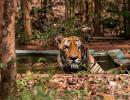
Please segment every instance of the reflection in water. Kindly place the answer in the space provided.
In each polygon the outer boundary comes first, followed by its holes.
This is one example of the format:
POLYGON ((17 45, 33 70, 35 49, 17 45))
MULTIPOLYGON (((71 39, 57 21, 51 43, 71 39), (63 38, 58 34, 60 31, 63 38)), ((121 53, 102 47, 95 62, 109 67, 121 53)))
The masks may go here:
MULTIPOLYGON (((17 57, 17 63, 18 69, 18 73, 24 73, 28 70, 32 71, 34 73, 50 73, 48 72, 53 73, 65 73, 58 67, 57 58, 56 56, 52 56, 36 57, 30 57, 32 56, 28 57, 30 56, 26 57, 28 56, 24 56, 22 57, 17 57)), ((96 56, 95 58, 97 62, 101 65, 104 70, 106 71, 113 68, 117 67, 117 66, 112 60, 109 56, 96 56)))

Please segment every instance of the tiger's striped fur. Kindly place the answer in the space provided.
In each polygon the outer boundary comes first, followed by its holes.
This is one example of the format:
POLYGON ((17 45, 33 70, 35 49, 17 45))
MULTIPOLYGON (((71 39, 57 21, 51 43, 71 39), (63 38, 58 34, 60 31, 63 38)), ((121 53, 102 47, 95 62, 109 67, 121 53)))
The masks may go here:
POLYGON ((99 64, 95 61, 94 57, 90 54, 89 55, 88 61, 89 59, 88 68, 87 69, 92 73, 104 73, 104 71, 99 64))
POLYGON ((58 62, 62 70, 63 69, 67 69, 69 71, 76 70, 76 71, 80 70, 85 69, 91 72, 92 73, 104 73, 104 71, 101 67, 95 60, 93 56, 89 53, 89 50, 84 41, 79 37, 74 36, 66 37, 58 36, 57 38, 56 36, 56 41, 58 45, 60 51, 58 57, 58 62))

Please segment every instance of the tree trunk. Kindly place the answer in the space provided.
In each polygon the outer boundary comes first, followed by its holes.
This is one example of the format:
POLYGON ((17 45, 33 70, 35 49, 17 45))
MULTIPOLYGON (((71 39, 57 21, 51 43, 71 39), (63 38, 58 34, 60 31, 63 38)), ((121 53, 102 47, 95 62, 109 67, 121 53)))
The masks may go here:
POLYGON ((100 14, 101 8, 100 0, 94 0, 95 6, 94 20, 94 36, 102 36, 101 32, 100 31, 100 27, 101 29, 100 25, 101 27, 100 22, 100 16, 101 18, 100 14))
POLYGON ((15 47, 15 20, 16 4, 16 0, 4 0, 4 6, 3 21, 3 25, 2 38, 1 49, 2 47, 1 62, 5 65, 4 67, 1 71, 1 98, 2 100, 6 100, 8 96, 12 96, 16 93, 13 92, 16 92, 16 65, 15 58, 16 60, 15 47))
MULTIPOLYGON (((39 16, 42 24, 44 26, 42 28, 44 28, 46 19, 47 18, 47 14, 48 4, 47 0, 44 0, 43 4, 44 6, 43 5, 44 13, 43 11, 44 15, 42 16, 43 15, 39 16)), ((44 29, 42 29, 42 30, 43 30, 44 29)))
MULTIPOLYGON (((130 0, 127 0, 128 5, 128 9, 130 12, 130 0)), ((128 29, 130 29, 130 17, 128 20, 128 29)), ((128 34, 128 39, 130 39, 130 31, 128 31, 127 36, 128 34)))
MULTIPOLYGON (((125 17, 123 17, 123 25, 125 38, 127 38, 127 31, 126 33, 127 27, 127 21, 125 17)), ((126 4, 126 0, 123 0, 123 11, 127 9, 126 4)))
POLYGON ((32 9, 31 1, 29 0, 22 0, 23 5, 22 3, 22 5, 23 9, 22 7, 23 13, 23 19, 24 27, 24 31, 28 38, 31 39, 32 33, 31 19, 30 13, 32 9))
MULTIPOLYGON (((1 46, 2 34, 2 29, 3 17, 3 3, 4 5, 3 0, 1 0, 0 3, 0 64, 1 62, 1 53, 2 49, 1 51, 1 46)), ((0 94, 2 92, 1 89, 1 84, 0 87, 0 94)), ((0 85, 1 83, 1 74, 0 75, 0 85)), ((1 69, 0 68, 0 73, 1 73, 1 69)), ((1 94, 0 97, 1 99, 1 94)))
POLYGON ((69 1, 65 0, 65 20, 69 19, 68 18, 68 2, 69 1))
POLYGON ((82 0, 82 5, 81 3, 82 11, 82 19, 83 23, 85 23, 89 21, 88 10, 89 9, 88 2, 87 0, 82 0))
POLYGON ((0 58, 1 56, 1 46, 2 34, 2 29, 3 17, 3 3, 4 5, 3 0, 0 0, 0 58))

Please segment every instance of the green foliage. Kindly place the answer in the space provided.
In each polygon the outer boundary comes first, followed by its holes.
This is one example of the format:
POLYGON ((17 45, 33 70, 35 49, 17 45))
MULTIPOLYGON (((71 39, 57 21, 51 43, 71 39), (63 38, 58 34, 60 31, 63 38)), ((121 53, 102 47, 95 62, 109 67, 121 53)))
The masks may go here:
MULTIPOLYGON (((130 21, 130 11, 128 10, 124 10, 120 12, 120 16, 121 14, 124 18, 124 19, 128 21, 129 19, 130 21)), ((130 29, 128 25, 126 25, 125 29, 124 27, 125 39, 129 39, 130 38, 130 34, 128 33, 130 33, 130 29)))
POLYGON ((28 87, 27 86, 29 81, 33 79, 31 74, 29 75, 25 78, 22 78, 18 80, 16 80, 18 88, 18 91, 20 91, 28 89, 28 87))
POLYGON ((22 95, 16 99, 18 100, 33 100, 31 91, 24 91, 20 94, 22 95))
POLYGON ((64 100, 72 100, 76 97, 78 97, 79 100, 83 100, 84 96, 87 96, 89 92, 88 91, 83 89, 78 89, 80 90, 67 90, 64 92, 64 96, 60 97, 64 100))
MULTIPOLYGON (((21 18, 17 19, 16 20, 16 33, 18 33, 23 32, 23 22, 22 18, 20 19, 21 18)), ((16 34, 16 35, 17 35, 18 34, 16 34)))
POLYGON ((128 70, 120 70, 120 73, 123 74, 129 74, 130 76, 130 71, 128 70))
POLYGON ((50 85, 48 84, 50 79, 51 79, 51 75, 47 76, 49 77, 44 77, 38 76, 36 80, 37 80, 37 83, 31 85, 33 86, 30 87, 28 86, 30 81, 34 82, 35 81, 32 77, 32 75, 28 75, 30 76, 26 76, 26 78, 20 79, 17 80, 17 84, 19 92, 18 96, 15 98, 18 100, 45 100, 43 99, 48 100, 55 100, 56 92, 56 90, 54 89, 52 89, 48 87, 50 85))
POLYGON ((123 69, 119 70, 116 69, 110 72, 113 74, 129 74, 130 76, 130 71, 128 70, 121 70, 123 69))
POLYGON ((17 19, 16 22, 16 39, 19 43, 24 44, 25 44, 30 41, 29 37, 25 34, 23 30, 24 30, 23 27, 23 20, 21 19, 17 19))
POLYGON ((40 12, 43 13, 47 10, 44 8, 39 8, 33 7, 35 8, 32 8, 31 14, 36 14, 40 12))
POLYGON ((130 19, 130 11, 126 10, 124 10, 120 12, 120 16, 121 15, 126 19, 128 19, 126 20, 130 19))
POLYGON ((105 85, 100 82, 100 84, 103 84, 101 85, 100 85, 99 92, 103 92, 107 91, 107 89, 105 85))
POLYGON ((64 27, 66 35, 67 34, 79 35, 80 33, 79 29, 80 29, 81 26, 78 19, 74 16, 73 17, 68 19, 68 20, 61 25, 64 27))
POLYGON ((20 42, 18 43, 25 44, 30 41, 30 40, 27 35, 23 32, 20 32, 16 34, 16 39, 20 42))
POLYGON ((109 2, 109 8, 106 10, 109 12, 116 13, 120 12, 119 11, 118 5, 111 2, 109 2))
MULTIPOLYGON (((30 59, 32 63, 40 63, 45 62, 49 62, 49 59, 48 59, 44 57, 29 57, 29 59, 30 59)), ((26 58, 25 57, 25 59, 26 59, 26 58)))
POLYGON ((0 69, 6 68, 5 67, 6 65, 2 63, 0 63, 0 69))
POLYGON ((21 93, 17 98, 17 100, 55 100, 56 99, 57 91, 54 89, 50 89, 48 90, 44 88, 41 86, 34 86, 36 87, 32 87, 34 88, 30 90, 26 90, 21 93))
POLYGON ((39 62, 47 62, 49 61, 45 58, 40 58, 36 61, 39 62))
POLYGON ((8 63, 6 64, 5 64, 1 62, 0 63, 0 69, 3 69, 7 67, 7 64, 8 64, 11 65, 9 64, 13 64, 17 61, 15 59, 11 59, 8 63))
POLYGON ((126 35, 126 37, 125 35, 126 39, 129 39, 130 37, 130 33, 129 35, 130 31, 130 28, 128 27, 126 27, 124 31, 125 31, 126 35))
POLYGON ((17 58, 17 64, 24 63, 28 62, 35 63, 47 62, 51 61, 47 58, 43 57, 24 57, 20 58, 17 58), (22 62, 25 61, 26 60, 26 62, 22 62))
POLYGON ((41 32, 37 30, 33 30, 33 32, 32 39, 35 40, 41 40, 48 39, 49 36, 50 38, 50 36, 55 34, 54 30, 49 27, 47 28, 42 32, 41 32))
POLYGON ((26 89, 27 84, 27 80, 23 79, 19 80, 17 80, 17 84, 19 89, 22 90, 26 89))
POLYGON ((41 8, 37 7, 33 7, 31 13, 31 15, 35 15, 39 13, 43 13, 42 14, 46 12, 46 13, 49 12, 49 8, 48 10, 49 6, 45 6, 41 8))
MULTIPOLYGON (((65 34, 80 35, 80 31, 81 25, 79 22, 79 18, 78 18, 75 16, 64 21, 65 20, 56 20, 58 21, 52 20, 50 18, 50 21, 45 19, 43 19, 44 12, 50 10, 46 8, 48 7, 44 7, 42 8, 33 8, 32 12, 31 13, 32 18, 33 16, 32 23, 32 37, 31 39, 36 40, 42 40, 47 39, 52 36, 56 36, 55 35, 60 33, 65 34), (57 26, 59 27, 54 27, 54 23, 57 26)), ((23 31, 23 23, 22 19, 18 19, 16 23, 16 34, 17 32, 16 36, 17 40, 21 43, 24 44, 30 41, 30 38, 29 39, 27 35, 26 37, 26 35, 23 31)), ((51 14, 50 16, 52 16, 51 14)))
POLYGON ((114 28, 118 25, 118 20, 116 20, 111 18, 107 18, 107 19, 102 20, 102 24, 104 27, 113 29, 114 28))
POLYGON ((81 26, 76 19, 77 18, 71 18, 66 21, 62 21, 54 23, 56 22, 52 22, 46 23, 46 26, 44 26, 44 30, 42 31, 36 30, 38 29, 33 30, 33 34, 32 39, 34 40, 38 40, 36 39, 41 40, 48 39, 49 37, 54 36, 57 34, 61 34, 61 33, 65 35, 70 35, 68 34, 75 35, 80 35, 81 32, 80 31, 81 26), (54 28, 54 24, 58 26, 57 28, 54 28))
POLYGON ((76 73, 78 76, 85 77, 90 73, 86 71, 80 71, 76 73))

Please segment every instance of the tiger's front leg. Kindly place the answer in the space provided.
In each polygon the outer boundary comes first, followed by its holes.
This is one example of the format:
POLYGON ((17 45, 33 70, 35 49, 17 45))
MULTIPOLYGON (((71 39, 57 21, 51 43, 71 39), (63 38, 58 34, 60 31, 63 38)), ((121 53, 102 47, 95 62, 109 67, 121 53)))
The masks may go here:
POLYGON ((88 60, 89 61, 88 64, 88 68, 87 69, 92 73, 104 73, 104 71, 101 66, 97 63, 92 55, 89 55, 88 60))

